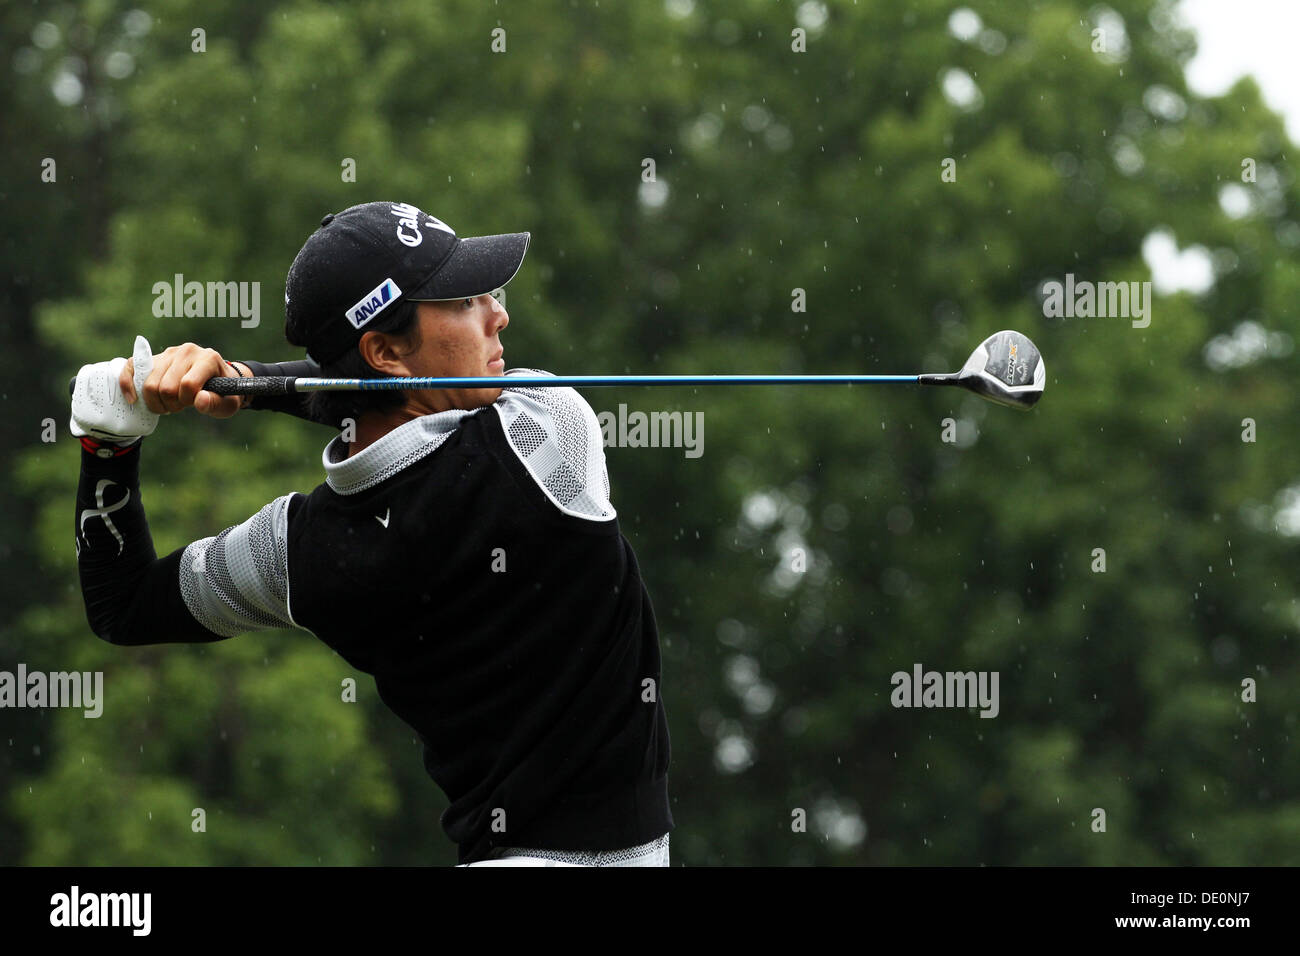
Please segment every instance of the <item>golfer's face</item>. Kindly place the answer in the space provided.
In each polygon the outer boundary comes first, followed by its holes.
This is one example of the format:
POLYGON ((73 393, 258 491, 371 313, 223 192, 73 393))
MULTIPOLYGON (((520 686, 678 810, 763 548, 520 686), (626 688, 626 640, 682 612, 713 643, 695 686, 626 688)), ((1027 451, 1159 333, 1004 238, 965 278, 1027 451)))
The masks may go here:
MULTIPOLYGON (((413 374, 420 376, 484 377, 502 375, 506 366, 499 334, 510 322, 506 308, 492 295, 484 294, 468 299, 444 302, 419 302, 417 309, 424 343, 417 353, 406 360, 413 374)), ((473 409, 493 403, 501 394, 500 388, 442 390, 424 394, 444 400, 447 408, 473 409)))

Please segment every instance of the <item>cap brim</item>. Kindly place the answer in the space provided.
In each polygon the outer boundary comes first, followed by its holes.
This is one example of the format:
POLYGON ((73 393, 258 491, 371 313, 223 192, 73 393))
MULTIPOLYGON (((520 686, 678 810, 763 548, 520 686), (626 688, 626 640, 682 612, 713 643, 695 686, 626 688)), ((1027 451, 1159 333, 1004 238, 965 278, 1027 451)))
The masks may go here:
POLYGON ((521 267, 530 239, 530 232, 463 238, 437 273, 417 289, 407 292, 404 298, 415 301, 444 301, 476 296, 489 293, 509 282, 521 267))

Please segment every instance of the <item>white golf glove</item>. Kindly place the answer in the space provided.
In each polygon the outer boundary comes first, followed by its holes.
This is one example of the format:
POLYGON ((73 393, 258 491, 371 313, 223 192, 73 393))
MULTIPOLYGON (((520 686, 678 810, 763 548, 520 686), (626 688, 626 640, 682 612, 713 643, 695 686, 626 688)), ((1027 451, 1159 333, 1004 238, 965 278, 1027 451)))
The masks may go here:
POLYGON ((160 415, 149 410, 143 399, 143 385, 153 367, 153 358, 149 344, 143 336, 136 336, 133 355, 134 382, 137 398, 134 404, 128 404, 118 380, 126 359, 119 357, 112 360, 83 366, 78 373, 73 391, 70 430, 75 437, 88 436, 121 444, 130 444, 139 438, 154 433, 160 415))

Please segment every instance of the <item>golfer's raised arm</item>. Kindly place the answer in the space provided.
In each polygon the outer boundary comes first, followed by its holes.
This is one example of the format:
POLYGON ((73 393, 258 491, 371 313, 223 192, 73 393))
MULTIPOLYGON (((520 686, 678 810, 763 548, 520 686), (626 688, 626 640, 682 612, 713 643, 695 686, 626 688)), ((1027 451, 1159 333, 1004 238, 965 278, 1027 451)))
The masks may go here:
POLYGON ((156 362, 146 341, 139 336, 131 362, 121 358, 82 367, 74 383, 70 429, 81 442, 81 472, 77 491, 74 529, 80 582, 89 625, 96 635, 110 643, 126 645, 211 642, 248 630, 289 626, 283 539, 291 495, 274 500, 245 522, 157 558, 140 490, 140 464, 145 436, 153 433, 160 416, 148 403, 172 411, 195 402, 196 388, 180 385, 193 369, 202 376, 212 359, 201 350, 186 350, 184 360, 156 362))
POLYGON ((108 443, 93 450, 83 442, 75 518, 79 578, 90 629, 104 641, 121 645, 211 642, 251 630, 291 626, 286 600, 282 537, 290 495, 275 500, 245 522, 157 558, 140 492, 139 472, 143 441, 109 451, 109 457, 100 457, 108 443))

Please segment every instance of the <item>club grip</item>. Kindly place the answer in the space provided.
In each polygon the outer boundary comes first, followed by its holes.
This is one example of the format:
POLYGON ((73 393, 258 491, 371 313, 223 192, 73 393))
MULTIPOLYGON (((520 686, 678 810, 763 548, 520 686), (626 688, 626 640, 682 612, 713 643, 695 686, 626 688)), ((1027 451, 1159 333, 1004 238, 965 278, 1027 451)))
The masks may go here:
POLYGON ((259 397, 274 397, 294 393, 295 378, 282 376, 260 376, 251 378, 217 377, 209 379, 203 388, 218 395, 233 395, 259 397))

